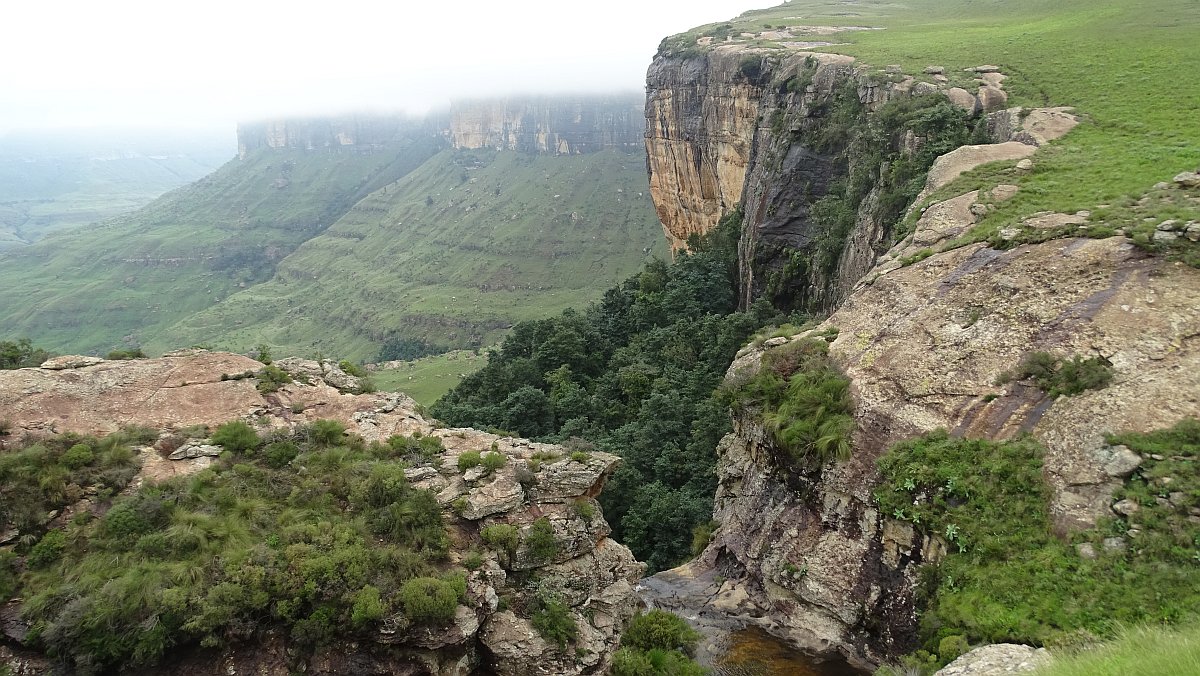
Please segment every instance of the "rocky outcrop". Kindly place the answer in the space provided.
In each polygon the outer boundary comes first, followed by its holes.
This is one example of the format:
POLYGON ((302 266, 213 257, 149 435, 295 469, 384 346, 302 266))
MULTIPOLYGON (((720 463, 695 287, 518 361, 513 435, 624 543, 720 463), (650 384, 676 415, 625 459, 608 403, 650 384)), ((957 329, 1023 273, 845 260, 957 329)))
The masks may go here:
MULTIPOLYGON (((143 466, 135 485, 208 467, 222 449, 202 439, 184 440, 181 430, 242 419, 263 431, 294 428, 322 418, 338 420, 368 441, 384 441, 392 435, 439 436, 444 450, 440 456, 405 471, 414 487, 433 490, 443 508, 459 560, 469 548, 484 552, 482 565, 468 576, 468 600, 451 624, 431 629, 412 625, 401 615, 385 619, 376 637, 324 647, 307 656, 289 647, 285 631, 219 651, 195 647, 176 650, 168 664, 140 673, 223 674, 229 673, 398 674, 465 675, 479 670, 502 675, 599 673, 606 668, 621 631, 641 603, 632 587, 645 570, 625 547, 613 541, 595 498, 620 459, 601 452, 572 455, 560 447, 465 429, 442 429, 417 413, 414 401, 398 393, 348 394, 328 383, 329 364, 280 361, 291 372, 308 375, 308 381, 283 384, 273 394, 260 394, 254 377, 229 377, 260 370, 263 364, 242 355, 188 349, 156 360, 106 361, 59 370, 36 368, 0 372, 0 418, 11 423, 13 437, 67 432, 105 434, 131 423, 164 430, 158 444, 140 450, 143 466), (578 640, 565 651, 541 638, 525 612, 534 598, 548 593, 566 603, 579 630, 578 640), (480 529, 502 523, 527 533, 542 518, 552 527, 555 554, 544 559, 523 544, 510 554, 496 552, 480 543, 480 529), (470 451, 505 455, 505 465, 489 473, 479 466, 460 472, 457 458, 470 451), (502 610, 501 596, 512 609, 502 610)), ((1 655, 18 673, 37 661, 36 656, 23 652, 1 655)))
MULTIPOLYGON (((1004 439, 1029 432, 1045 446, 1044 474, 1052 489, 1051 520, 1061 533, 1091 527, 1110 510, 1113 492, 1141 460, 1126 448, 1106 445, 1106 433, 1159 430, 1200 413, 1200 271, 1141 252, 1122 236, 1103 239, 1067 238, 997 250, 980 243, 934 254, 916 262, 898 262, 899 252, 890 252, 818 331, 838 331, 829 352, 851 377, 858 425, 852 459, 827 465, 815 476, 798 478, 772 465, 773 441, 753 412, 737 417, 734 432, 720 444, 715 516, 722 526, 700 563, 736 585, 746 620, 798 645, 874 664, 911 649, 916 627, 913 596, 918 566, 944 556, 945 544, 877 511, 871 494, 879 478, 874 461, 894 443, 939 428, 970 437, 1004 439), (1101 357, 1113 366, 1114 380, 1106 388, 1055 399, 1028 383, 996 384, 1031 351, 1047 351, 1062 357, 1101 357)), ((981 195, 972 192, 929 207, 912 238, 934 243, 970 219, 981 195)), ((745 350, 730 369, 731 374, 754 372, 765 346, 745 350)))
POLYGON ((518 98, 455 102, 451 108, 448 135, 454 148, 467 149, 492 148, 536 154, 551 154, 558 155, 588 153, 610 148, 641 151, 645 126, 642 114, 643 96, 637 95, 518 98))
MULTIPOLYGON (((965 145, 936 159, 912 208, 916 230, 892 246, 892 224, 877 217, 878 185, 863 201, 831 273, 792 278, 794 307, 833 314, 817 332, 835 336, 829 352, 851 377, 858 425, 852 458, 799 477, 775 466, 773 439, 753 411, 744 411, 718 448, 717 535, 698 561, 644 583, 655 603, 685 611, 698 600, 740 623, 751 624, 814 652, 840 655, 861 666, 875 665, 913 649, 918 627, 914 604, 917 569, 946 555, 946 543, 877 511, 874 501, 877 458, 896 442, 943 427, 958 434, 999 440, 1030 432, 1047 448, 1044 473, 1052 489, 1051 520, 1061 533, 1089 527, 1110 510, 1112 492, 1141 460, 1133 452, 1105 444, 1106 433, 1164 428, 1200 410, 1200 271, 1143 252, 1122 236, 1087 240, 1090 213, 1036 213, 995 236, 1009 245, 1002 251, 981 243, 940 251, 1018 191, 1019 176, 1034 166, 1037 148, 1067 133, 1079 122, 1069 108, 1007 109, 999 67, 971 67, 978 91, 945 89, 944 68, 926 69, 935 82, 918 82, 895 69, 883 80, 846 57, 725 45, 691 57, 657 57, 648 74, 647 139, 652 196, 673 245, 713 228, 721 217, 739 207, 744 212, 739 251, 742 303, 777 292, 765 280, 787 265, 780 255, 806 251, 815 236, 809 206, 846 173, 837 145, 823 152, 814 144, 837 97, 850 95, 867 111, 897 97, 940 92, 978 119, 992 143, 965 145), (1108 387, 1054 400, 1028 383, 995 384, 1030 351, 1106 359, 1116 376, 1108 387), (948 197, 945 190, 963 171, 998 161, 1013 181, 948 197), (1061 238, 1014 246, 1013 241, 1044 240, 1043 231, 1061 238)), ((763 350, 785 338, 741 352, 729 375, 738 378, 757 370, 763 350)), ((1177 239, 1191 225, 1171 222, 1154 237, 1177 239)), ((906 136, 899 141, 902 154, 920 146, 923 140, 906 136)))
POLYGON ((992 644, 974 649, 961 656, 937 672, 934 676, 1003 676, 1010 674, 1032 672, 1049 664, 1051 660, 1050 655, 1046 649, 1017 644, 992 644))

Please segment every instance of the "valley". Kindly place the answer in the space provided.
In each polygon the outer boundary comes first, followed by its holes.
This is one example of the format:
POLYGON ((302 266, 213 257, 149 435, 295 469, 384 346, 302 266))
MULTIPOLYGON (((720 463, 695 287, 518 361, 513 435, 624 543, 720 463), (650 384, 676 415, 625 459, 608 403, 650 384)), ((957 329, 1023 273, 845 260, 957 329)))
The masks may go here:
POLYGON ((995 676, 1009 673, 1192 676, 1200 663, 1200 183, 1200 83, 1179 75, 1200 36, 1200 9, 1185 0, 1037 2, 794 0, 663 38, 646 72, 646 94, 466 99, 425 117, 372 114, 280 118, 240 126, 237 160, 127 216, 54 234, 0 255, 0 317, 16 342, 1 342, 0 470, 0 673, 301 673, 675 676, 873 673, 877 676, 995 676))

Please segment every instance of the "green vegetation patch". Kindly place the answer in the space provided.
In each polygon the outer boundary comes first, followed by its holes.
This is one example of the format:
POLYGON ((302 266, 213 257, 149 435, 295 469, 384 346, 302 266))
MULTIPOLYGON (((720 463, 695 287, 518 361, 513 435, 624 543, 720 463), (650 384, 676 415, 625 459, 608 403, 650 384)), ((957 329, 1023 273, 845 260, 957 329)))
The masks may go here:
POLYGON ((1200 672, 1200 625, 1191 625, 1180 629, 1171 629, 1158 626, 1140 626, 1119 631, 1116 639, 1110 643, 1069 651, 1056 651, 1051 664, 1035 672, 1034 676, 1124 676, 1130 674, 1153 674, 1157 676, 1192 676, 1200 672))
POLYGON ((0 369, 14 369, 38 366, 52 356, 47 350, 34 346, 30 339, 25 338, 0 342, 0 369))
POLYGON ((1112 382, 1113 377, 1112 364, 1102 357, 1083 358, 1077 355, 1065 360, 1051 353, 1043 351, 1035 351, 1025 355, 1015 372, 1002 374, 996 381, 1001 384, 1010 380, 1031 380, 1051 398, 1076 395, 1088 390, 1102 389, 1112 382))
POLYGON ((756 410, 771 433, 786 465, 806 469, 837 459, 844 460, 851 454, 851 434, 854 428, 853 401, 849 391, 850 381, 828 355, 828 342, 814 338, 803 338, 767 350, 762 356, 762 367, 750 379, 733 379, 723 390, 723 397, 735 411, 756 410))
MULTIPOLYGON (((704 240, 696 239, 671 265, 659 260, 646 265, 642 272, 610 290, 584 312, 568 311, 549 319, 518 323, 500 346, 489 353, 487 366, 468 376, 431 409, 433 415, 448 425, 506 429, 526 437, 571 445, 571 459, 586 463, 590 449, 613 452, 625 458, 599 499, 616 537, 654 570, 670 568, 691 556, 691 530, 711 519, 716 444, 731 427, 725 406, 712 397, 734 356, 750 334, 762 326, 786 322, 764 302, 738 313, 736 263, 740 213, 734 212, 704 240)), ((538 457, 538 463, 558 460, 538 457)))
MULTIPOLYGON (((22 614, 31 624, 30 641, 77 673, 98 673, 118 667, 154 664, 173 646, 199 642, 210 647, 248 638, 269 627, 285 627, 295 644, 306 648, 373 629, 381 618, 399 613, 415 624, 448 622, 466 595, 463 574, 443 571, 450 541, 434 494, 412 488, 405 479, 403 457, 420 458, 424 440, 397 436, 385 444, 366 444, 361 438, 344 436, 341 424, 317 424, 289 435, 278 431, 263 440, 242 422, 220 426, 212 437, 230 452, 199 474, 146 485, 111 502, 111 508, 80 512, 69 522, 17 550, 24 553, 24 572, 14 578, 13 561, 0 558, 0 584, 9 596, 23 597, 22 614)), ((129 483, 129 451, 118 435, 100 440, 63 437, 0 456, 0 483, 6 520, 37 533, 46 508, 79 498, 68 494, 90 484, 113 488, 129 483), (94 452, 91 462, 75 448, 82 443, 94 452), (73 471, 62 462, 69 456, 82 467, 73 471), (124 472, 109 482, 107 472, 124 472), (125 461, 113 460, 123 450, 125 461)))
POLYGON ((658 609, 653 609, 646 613, 636 615, 622 636, 620 649, 614 654, 612 674, 618 676, 699 676, 707 672, 691 659, 700 636, 684 619, 672 613, 658 609))
POLYGON ((1083 635, 1109 636, 1120 623, 1195 621, 1200 603, 1200 527, 1188 517, 1200 501, 1200 476, 1195 467, 1200 447, 1200 422, 1193 419, 1151 435, 1123 434, 1109 440, 1145 453, 1171 448, 1163 460, 1148 458, 1114 499, 1131 499, 1141 507, 1129 516, 1104 519, 1096 528, 1074 535, 1070 543, 1053 535, 1049 512, 1050 490, 1042 475, 1043 448, 1031 438, 997 442, 950 437, 943 431, 898 444, 878 461, 883 480, 875 495, 883 515, 911 523, 922 533, 944 539, 950 552, 940 564, 923 567, 920 635, 926 655, 937 654, 944 639, 962 635, 972 643, 1016 642, 1038 645, 1076 641, 1083 635))

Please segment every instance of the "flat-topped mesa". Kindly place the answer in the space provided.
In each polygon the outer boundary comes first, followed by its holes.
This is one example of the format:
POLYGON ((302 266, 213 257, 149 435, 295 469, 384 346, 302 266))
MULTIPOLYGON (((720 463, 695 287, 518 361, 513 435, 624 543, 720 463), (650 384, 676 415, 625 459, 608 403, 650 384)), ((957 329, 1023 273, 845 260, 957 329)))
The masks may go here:
MULTIPOLYGON (((187 439, 200 426, 213 427, 232 420, 248 422, 262 434, 300 430, 318 420, 335 420, 368 442, 385 442, 394 435, 440 439, 438 454, 412 461, 403 471, 411 487, 434 493, 453 543, 448 562, 467 568, 467 592, 452 622, 434 627, 415 624, 400 612, 382 619, 376 632, 313 649, 293 646, 286 632, 269 631, 250 640, 230 643, 218 655, 197 646, 180 645, 160 664, 137 674, 295 673, 387 673, 463 675, 480 670, 506 676, 604 673, 623 629, 641 603, 633 587, 645 570, 626 547, 612 540, 596 498, 621 459, 604 452, 571 452, 561 447, 467 429, 442 429, 420 414, 413 399, 398 393, 353 394, 361 383, 331 362, 288 359, 273 364, 294 381, 264 371, 263 363, 238 354, 183 349, 160 358, 119 361, 82 357, 59 357, 38 368, 0 371, 0 418, 9 424, 8 436, 0 437, 0 451, 21 439, 69 432, 104 435, 130 424, 162 430, 157 443, 137 449, 141 468, 132 485, 194 473, 214 465, 223 450, 208 439, 187 439), (567 650, 541 636, 532 623, 528 610, 544 596, 563 602, 579 633, 567 650), (507 553, 481 546, 481 531, 490 526, 510 527, 515 539, 507 553), (531 531, 553 536, 552 554, 533 549, 531 531), (487 457, 498 452, 504 462, 482 465, 458 461, 465 454, 487 457), (481 557, 477 565, 462 563, 471 556, 481 557)), ((0 646, 0 665, 42 674, 51 665, 30 646, 21 647, 28 629, 19 618, 19 604, 0 607, 0 625, 16 652, 0 646)), ((87 500, 50 515, 46 528, 64 527, 70 514, 93 507, 87 500)), ((10 540, 18 535, 0 512, 0 533, 10 540)))
POLYGON ((343 116, 265 120, 238 124, 237 132, 239 157, 245 158, 248 153, 261 148, 336 151, 369 152, 400 139, 424 123, 398 114, 353 114, 343 116))
POLYGON ((638 95, 536 97, 463 101, 452 103, 449 128, 446 133, 454 148, 465 149, 493 148, 539 154, 561 155, 587 153, 613 148, 634 152, 642 149, 645 125, 642 113, 643 97, 638 95))

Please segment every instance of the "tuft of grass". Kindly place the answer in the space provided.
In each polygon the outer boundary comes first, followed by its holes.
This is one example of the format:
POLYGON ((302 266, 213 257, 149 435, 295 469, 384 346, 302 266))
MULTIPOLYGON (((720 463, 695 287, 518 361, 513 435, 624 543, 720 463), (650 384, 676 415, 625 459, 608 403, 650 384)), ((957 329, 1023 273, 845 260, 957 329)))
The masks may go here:
POLYGON ((1050 664, 1034 672, 1035 676, 1124 676, 1128 674, 1154 674, 1158 676, 1191 676, 1200 672, 1200 624, 1174 629, 1151 625, 1139 625, 1131 628, 1122 628, 1111 642, 1088 649, 1054 653, 1054 659, 1050 664))
POLYGON ((760 409, 762 419, 787 463, 802 468, 848 458, 851 452, 851 434, 854 428, 853 401, 849 391, 849 380, 828 356, 828 343, 818 338, 804 338, 773 348, 763 354, 761 370, 750 379, 723 386, 722 398, 736 410, 746 410, 749 406, 760 409))

